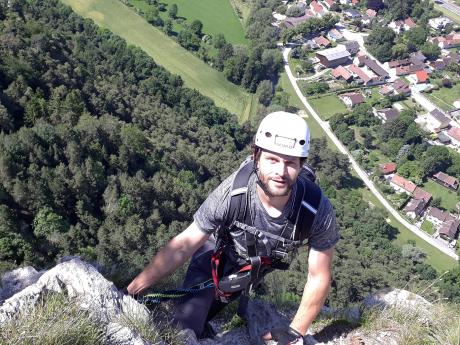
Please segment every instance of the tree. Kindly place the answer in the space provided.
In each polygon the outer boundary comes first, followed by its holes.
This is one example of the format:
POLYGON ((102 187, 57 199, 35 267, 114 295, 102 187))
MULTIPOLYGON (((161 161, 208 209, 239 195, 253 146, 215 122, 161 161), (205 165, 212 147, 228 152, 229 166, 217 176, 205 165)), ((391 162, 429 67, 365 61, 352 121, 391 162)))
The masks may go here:
POLYGON ((447 148, 443 146, 430 146, 426 151, 421 163, 424 172, 424 176, 430 176, 440 171, 446 171, 448 167, 452 164, 452 160, 450 156, 449 152, 447 148))
POLYGON ((201 36, 202 32, 203 25, 201 21, 199 20, 195 20, 191 23, 190 27, 191 31, 196 34, 196 35, 201 36))
POLYGON ((264 80, 258 85, 256 93, 258 96, 259 103, 264 104, 262 105, 268 106, 270 103, 273 97, 273 86, 270 80, 264 80))
POLYGON ((225 39, 225 36, 221 33, 217 33, 213 38, 213 46, 217 49, 221 49, 227 43, 225 39))
POLYGON ((425 42, 421 48, 421 52, 430 60, 435 60, 440 56, 441 52, 440 48, 437 45, 430 42, 425 42))
POLYGON ((305 10, 301 8, 298 6, 290 6, 286 11, 285 15, 288 17, 299 17, 305 14, 305 10))
POLYGON ((382 0, 367 0, 366 5, 367 8, 372 9, 376 11, 378 11, 384 8, 384 4, 382 0))
POLYGON ((413 44, 418 48, 422 48, 425 43, 427 39, 427 32, 424 27, 420 26, 416 26, 416 27, 411 29, 405 33, 405 37, 407 41, 413 44))
POLYGON ((178 8, 177 4, 171 4, 170 9, 169 7, 168 13, 169 17, 173 18, 174 19, 178 18, 177 17, 178 12, 178 8))
POLYGON ((406 244, 402 246, 402 255, 404 258, 408 258, 410 260, 415 264, 419 263, 423 263, 423 262, 427 256, 427 254, 420 248, 414 246, 410 244, 406 244))
POLYGON ((164 21, 163 30, 167 35, 170 35, 173 31, 173 24, 171 19, 167 19, 164 21))
POLYGON ((396 35, 392 29, 387 27, 378 26, 372 30, 367 39, 366 44, 371 54, 373 54, 379 61, 384 62, 391 60, 392 49, 396 35))

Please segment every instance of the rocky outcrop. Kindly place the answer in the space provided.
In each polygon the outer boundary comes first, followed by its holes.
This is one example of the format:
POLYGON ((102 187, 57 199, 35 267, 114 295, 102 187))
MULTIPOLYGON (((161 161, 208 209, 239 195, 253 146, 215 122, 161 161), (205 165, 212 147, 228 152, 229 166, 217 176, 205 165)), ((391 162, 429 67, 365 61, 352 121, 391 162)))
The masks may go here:
POLYGON ((21 285, 25 285, 29 282, 34 282, 4 301, 0 309, 0 325, 18 314, 27 307, 33 305, 47 292, 65 293, 71 298, 75 299, 81 308, 88 311, 96 321, 106 326, 109 344, 146 344, 139 335, 120 325, 119 321, 123 316, 149 319, 149 313, 147 309, 130 297, 123 294, 112 283, 108 281, 92 266, 78 259, 73 259, 59 264, 52 269, 38 276, 28 268, 30 278, 21 280, 21 283, 14 283, 23 271, 13 271, 3 276, 3 281, 7 281, 9 276, 14 278, 12 282, 5 285, 16 287, 12 291, 21 285))

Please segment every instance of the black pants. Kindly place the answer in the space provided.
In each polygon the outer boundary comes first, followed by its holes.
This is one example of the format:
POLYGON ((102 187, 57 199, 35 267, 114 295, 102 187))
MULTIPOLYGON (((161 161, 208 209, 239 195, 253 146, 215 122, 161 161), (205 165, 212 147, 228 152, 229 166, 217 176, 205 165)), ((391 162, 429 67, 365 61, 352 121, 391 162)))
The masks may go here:
MULTIPOLYGON (((228 304, 222 302, 215 297, 215 292, 214 288, 209 288, 182 298, 176 306, 174 316, 175 322, 182 328, 188 328, 193 330, 198 338, 202 338, 205 325, 211 319, 228 304)), ((211 258, 215 247, 215 241, 212 237, 207 240, 203 246, 199 248, 193 256, 185 277, 183 284, 183 288, 188 288, 206 281, 212 278, 211 258)), ((229 272, 235 268, 227 263, 224 267, 224 272, 229 272)), ((234 295, 235 300, 239 295, 234 295)))

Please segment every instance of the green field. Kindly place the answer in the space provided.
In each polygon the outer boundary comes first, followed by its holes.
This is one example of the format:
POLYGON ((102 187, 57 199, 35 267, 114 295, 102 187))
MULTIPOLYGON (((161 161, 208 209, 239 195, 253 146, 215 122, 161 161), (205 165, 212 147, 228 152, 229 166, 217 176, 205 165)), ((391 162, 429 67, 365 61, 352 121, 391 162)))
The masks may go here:
POLYGON ((214 35, 218 33, 223 33, 228 42, 239 44, 246 44, 249 42, 245 37, 245 33, 242 25, 231 5, 229 0, 162 0, 162 2, 169 5, 174 4, 178 4, 178 17, 185 17, 190 24, 193 20, 198 19, 203 23, 203 32, 207 34, 214 35))
POLYGON ((460 83, 458 83, 450 88, 443 87, 430 93, 426 93, 427 97, 434 103, 438 106, 445 111, 449 111, 454 109, 453 102, 460 99, 460 83))
POLYGON ((422 222, 421 229, 431 235, 432 235, 436 232, 435 231, 434 227, 432 223, 426 220, 422 222))
POLYGON ((258 101, 253 96, 242 89, 226 80, 223 73, 216 71, 192 54, 181 47, 173 40, 151 25, 129 8, 118 1, 102 0, 61 0, 66 4, 71 6, 76 12, 84 17, 92 19, 97 24, 110 30, 123 38, 130 44, 138 46, 153 58, 155 62, 164 67, 172 73, 180 75, 186 86, 197 90, 204 95, 209 97, 219 106, 224 108, 237 115, 241 123, 251 116, 251 109, 256 108, 251 104, 258 101))
POLYGON ((455 209, 455 205, 460 201, 460 199, 457 195, 457 193, 449 189, 444 187, 437 183, 429 179, 423 186, 422 188, 433 195, 433 198, 440 197, 441 199, 441 207, 447 210, 455 209))
POLYGON ((348 111, 348 110, 342 101, 335 95, 331 94, 332 95, 326 95, 318 98, 312 97, 308 98, 308 101, 320 116, 322 119, 327 121, 333 114, 340 113, 348 111))

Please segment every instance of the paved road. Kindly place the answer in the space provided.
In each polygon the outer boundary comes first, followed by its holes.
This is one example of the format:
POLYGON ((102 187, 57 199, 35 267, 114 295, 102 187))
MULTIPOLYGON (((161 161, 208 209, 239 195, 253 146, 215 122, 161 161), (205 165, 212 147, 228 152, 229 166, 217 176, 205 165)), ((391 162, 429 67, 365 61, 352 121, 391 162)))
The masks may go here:
POLYGON ((291 83, 299 98, 307 109, 329 137, 338 148, 341 153, 346 154, 354 169, 370 190, 393 216, 408 229, 421 238, 430 244, 456 260, 459 259, 457 255, 430 236, 405 220, 396 210, 394 210, 385 198, 381 194, 374 185, 365 172, 349 153, 343 145, 337 138, 330 128, 329 124, 322 120, 303 95, 298 86, 295 78, 292 73, 288 63, 288 58, 291 48, 285 48, 283 51, 283 56, 285 63, 285 69, 291 83))
POLYGON ((437 3, 442 7, 443 7, 452 12, 455 14, 460 16, 460 6, 457 5, 452 2, 450 2, 443 0, 437 0, 436 3, 437 3))

